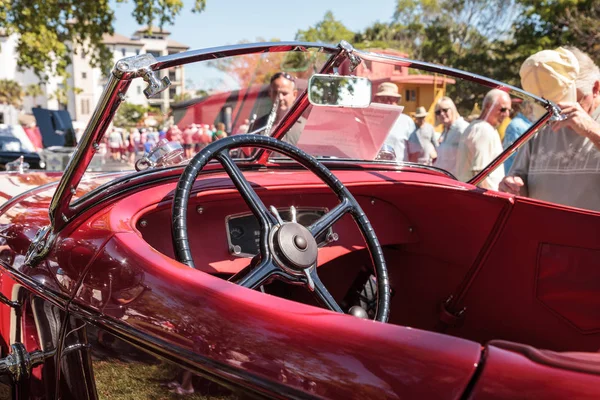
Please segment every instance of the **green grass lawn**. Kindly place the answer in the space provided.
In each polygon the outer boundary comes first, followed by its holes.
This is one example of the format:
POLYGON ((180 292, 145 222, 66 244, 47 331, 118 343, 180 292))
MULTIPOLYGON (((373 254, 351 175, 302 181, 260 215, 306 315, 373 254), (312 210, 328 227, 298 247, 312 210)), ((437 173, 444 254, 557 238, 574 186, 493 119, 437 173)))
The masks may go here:
POLYGON ((164 384, 176 379, 178 372, 176 368, 166 363, 155 363, 125 362, 113 359, 102 361, 98 360, 93 362, 94 372, 99 399, 120 399, 135 400, 150 399, 154 400, 163 399, 188 399, 192 400, 207 399, 239 399, 236 395, 216 384, 200 377, 194 377, 193 381, 195 393, 190 395, 183 396, 171 393, 164 384))

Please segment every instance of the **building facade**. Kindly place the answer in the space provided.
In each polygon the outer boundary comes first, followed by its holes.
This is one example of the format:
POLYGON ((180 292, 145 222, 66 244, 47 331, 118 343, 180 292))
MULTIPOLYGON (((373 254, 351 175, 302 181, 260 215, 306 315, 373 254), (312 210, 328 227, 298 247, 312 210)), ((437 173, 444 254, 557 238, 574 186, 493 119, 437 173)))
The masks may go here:
MULTIPOLYGON (((52 109, 67 109, 75 125, 86 126, 98 102, 108 78, 109 71, 103 71, 90 65, 88 58, 80 48, 72 49, 72 62, 68 69, 70 76, 67 82, 67 104, 61 104, 54 94, 65 85, 59 77, 50 77, 47 82, 41 83, 38 77, 30 70, 19 71, 17 67, 16 44, 18 39, 17 35, 0 36, 0 79, 10 79, 19 83, 25 91, 28 85, 40 85, 43 94, 35 98, 24 96, 22 110, 25 115, 31 114, 32 107, 37 106, 52 109)), ((104 42, 113 55, 113 64, 123 58, 148 53, 158 56, 173 54, 186 50, 190 47, 169 39, 170 33, 156 28, 141 28, 130 38, 120 34, 104 35, 104 42)), ((146 83, 140 79, 135 79, 127 92, 125 101, 131 103, 150 107, 156 113, 166 114, 175 97, 185 92, 185 76, 183 67, 178 67, 169 71, 169 77, 173 85, 156 98, 147 99, 143 93, 146 83)))

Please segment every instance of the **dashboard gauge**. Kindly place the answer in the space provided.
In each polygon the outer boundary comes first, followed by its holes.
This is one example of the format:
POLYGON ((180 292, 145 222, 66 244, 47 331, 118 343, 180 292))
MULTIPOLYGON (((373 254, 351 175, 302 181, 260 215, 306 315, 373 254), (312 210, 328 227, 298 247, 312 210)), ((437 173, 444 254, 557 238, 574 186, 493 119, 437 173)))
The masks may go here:
MULTIPOLYGON (((228 243, 228 247, 231 254, 240 257, 253 257, 259 253, 260 230, 260 226, 258 221, 254 215, 250 213, 230 215, 225 218, 228 243)), ((327 212, 327 209, 307 208, 297 208, 297 222, 307 227, 317 220, 327 212)), ((278 209, 279 214, 284 221, 291 221, 291 211, 288 209, 278 209)), ((317 238, 317 242, 320 246, 326 243, 327 236, 333 232, 331 228, 317 238)))

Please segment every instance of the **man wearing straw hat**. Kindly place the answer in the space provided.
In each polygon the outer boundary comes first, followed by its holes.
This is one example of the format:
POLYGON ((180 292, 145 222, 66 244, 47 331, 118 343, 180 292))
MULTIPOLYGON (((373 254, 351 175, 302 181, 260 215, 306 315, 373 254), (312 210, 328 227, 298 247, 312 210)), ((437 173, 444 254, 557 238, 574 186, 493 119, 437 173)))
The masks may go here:
POLYGON ((557 103, 566 119, 543 128, 520 149, 509 173, 500 184, 500 190, 515 194, 575 207, 600 211, 600 120, 600 69, 587 54, 575 48, 570 47, 541 51, 528 58, 521 67, 520 73, 523 89, 557 103))
MULTIPOLYGON (((406 144, 410 135, 415 129, 415 123, 410 117, 404 114, 400 114, 387 136, 383 146, 387 146, 393 148, 396 157, 396 161, 403 161, 408 159, 406 152, 406 144)), ((398 104, 402 97, 399 93, 397 85, 391 82, 384 82, 379 85, 373 100, 374 103, 393 105, 398 105, 398 104)))
POLYGON ((435 135, 434 126, 424 121, 428 114, 425 108, 421 106, 416 108, 415 119, 416 129, 409 138, 407 146, 409 161, 418 163, 424 165, 431 165, 437 157, 436 146, 437 148, 437 143, 435 139, 435 135))

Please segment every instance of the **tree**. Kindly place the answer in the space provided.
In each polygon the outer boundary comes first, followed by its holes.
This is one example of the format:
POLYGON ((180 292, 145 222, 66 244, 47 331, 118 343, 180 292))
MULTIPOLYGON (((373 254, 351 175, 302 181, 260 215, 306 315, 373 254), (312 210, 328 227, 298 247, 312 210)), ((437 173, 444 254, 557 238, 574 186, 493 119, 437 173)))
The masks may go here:
POLYGON ((126 103, 121 104, 115 116, 114 122, 115 126, 120 127, 134 127, 138 125, 145 117, 148 111, 148 110, 145 106, 124 102, 126 103))
POLYGON ((24 96, 23 90, 20 84, 14 80, 4 79, 0 79, 0 104, 8 104, 19 108, 22 104, 23 94, 24 96))
POLYGON ((355 34, 350 30, 341 22, 336 19, 331 11, 327 11, 324 16, 323 20, 319 22, 313 27, 311 27, 306 30, 299 30, 296 34, 296 40, 315 42, 331 43, 335 44, 342 40, 345 40, 349 42, 353 41, 355 34))
POLYGON ((37 96, 41 96, 45 93, 42 89, 41 84, 31 84, 27 86, 25 91, 25 95, 32 98, 34 105, 34 107, 37 107, 37 96))
MULTIPOLYGON (((91 64, 105 70, 111 67, 112 55, 103 43, 103 33, 114 34, 114 13, 106 0, 69 0, 32 2, 28 0, 1 1, 0 14, 0 26, 6 34, 19 34, 16 49, 19 68, 30 68, 44 81, 49 75, 68 76, 67 67, 70 63, 70 48, 79 49, 90 56, 91 64)), ((166 24, 172 24, 182 8, 184 0, 134 0, 133 17, 138 24, 152 26, 155 21, 162 27, 166 24)), ((206 0, 196 0, 192 12, 202 12, 205 6, 206 0)), ((118 4, 128 0, 117 0, 118 4)))
POLYGON ((519 0, 523 10, 515 25, 515 31, 512 51, 520 56, 517 61, 521 62, 531 54, 544 49, 551 49, 567 44, 573 45, 589 54, 596 63, 600 63, 600 2, 591 0, 519 0))

